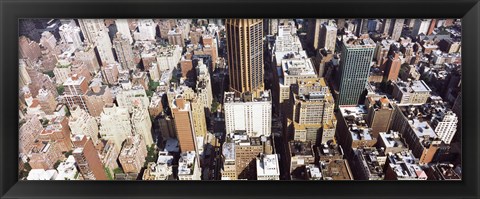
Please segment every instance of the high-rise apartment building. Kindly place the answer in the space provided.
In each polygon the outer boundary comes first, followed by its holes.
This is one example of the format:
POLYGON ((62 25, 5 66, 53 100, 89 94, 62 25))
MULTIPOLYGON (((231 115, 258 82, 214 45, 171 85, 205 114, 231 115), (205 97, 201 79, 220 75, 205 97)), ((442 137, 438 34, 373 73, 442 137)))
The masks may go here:
POLYGON ((85 77, 83 76, 79 76, 76 74, 74 74, 66 80, 63 85, 64 87, 64 99, 66 102, 69 109, 73 109, 71 108, 76 105, 85 110, 88 111, 87 105, 85 99, 85 94, 87 93, 88 89, 88 82, 87 82, 85 77))
POLYGON ((145 157, 147 156, 147 149, 144 140, 142 136, 137 134, 133 136, 128 136, 125 141, 121 150, 118 158, 124 172, 127 173, 134 173, 138 174, 141 170, 144 165, 145 161, 145 157))
POLYGON ((418 35, 424 33, 422 34, 427 35, 430 25, 432 21, 432 19, 415 19, 415 20, 412 32, 412 36, 416 37, 418 35))
POLYGON ((64 25, 60 26, 59 31, 61 38, 63 41, 75 49, 77 49, 81 47, 82 45, 82 41, 80 35, 80 28, 77 26, 73 26, 69 24, 62 24, 64 25))
POLYGON ((82 109, 77 106, 73 106, 71 110, 70 108, 71 116, 69 120, 69 124, 71 131, 72 135, 84 135, 89 136, 92 140, 94 145, 97 145, 99 141, 98 137, 98 133, 99 131, 97 122, 95 118, 89 115, 86 111, 82 109))
POLYGON ((87 40, 91 43, 93 43, 96 47, 101 60, 99 61, 103 64, 114 62, 114 57, 112 47, 112 43, 108 34, 108 29, 105 25, 104 19, 78 19, 80 27, 85 38, 87 40))
POLYGON ((130 115, 128 109, 120 107, 114 106, 105 106, 102 113, 100 117, 100 133, 101 137, 107 140, 113 140, 118 151, 120 151, 123 142, 128 136, 132 135, 132 128, 130 120, 130 115))
POLYGON ((263 19, 226 19, 226 27, 227 45, 230 87, 230 91, 236 92, 238 94, 250 91, 256 98, 264 88, 263 77, 264 79, 263 54, 263 19))
POLYGON ((335 48, 337 37, 337 29, 336 27, 324 24, 322 24, 320 33, 319 44, 319 48, 325 48, 326 50, 330 50, 331 52, 335 52, 335 48))
POLYGON ((131 121, 133 129, 134 134, 137 134, 142 135, 145 145, 150 146, 155 143, 153 139, 151 129, 152 129, 152 125, 150 117, 147 109, 138 107, 134 107, 132 112, 131 121))
POLYGON ((130 29, 129 24, 130 19, 116 19, 115 22, 115 24, 117 28, 118 33, 119 33, 128 40, 128 43, 131 44, 133 43, 133 38, 132 38, 130 29))
POLYGON ((80 172, 85 180, 107 180, 107 176, 97 151, 96 150, 91 139, 85 136, 81 135, 74 136, 72 141, 75 147, 72 154, 80 170, 80 172))
POLYGON ((405 19, 395 19, 395 21, 392 33, 391 34, 391 38, 396 41, 398 41, 400 39, 402 32, 405 21, 405 19))
POLYGON ((370 73, 370 68, 372 64, 372 60, 376 45, 372 39, 368 38, 360 38, 343 36, 343 43, 341 46, 341 55, 340 74, 339 95, 337 98, 337 105, 354 105, 358 103, 360 96, 366 88, 367 80, 370 73))
POLYGON ((113 40, 113 47, 116 53, 118 60, 118 61, 123 69, 127 69, 132 70, 136 68, 136 65, 134 61, 134 56, 132 48, 132 46, 130 45, 128 37, 119 32, 117 32, 114 39, 113 40))

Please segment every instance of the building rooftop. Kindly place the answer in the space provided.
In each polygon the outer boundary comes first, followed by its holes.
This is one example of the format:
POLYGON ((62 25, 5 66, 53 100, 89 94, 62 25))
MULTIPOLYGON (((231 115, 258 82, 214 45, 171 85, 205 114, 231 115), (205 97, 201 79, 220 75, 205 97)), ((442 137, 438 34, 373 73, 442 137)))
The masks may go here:
POLYGON ((385 147, 390 148, 394 147, 403 148, 407 148, 402 139, 400 136, 399 132, 397 132, 392 130, 388 132, 380 132, 379 135, 380 139, 382 140, 385 145, 385 147))
POLYGON ((384 175, 384 172, 377 158, 379 156, 385 155, 386 154, 382 154, 374 148, 364 148, 362 149, 358 149, 354 152, 356 155, 360 160, 363 165, 363 167, 368 168, 369 175, 368 178, 383 179, 384 175))
POLYGON ((235 143, 231 142, 225 142, 222 147, 222 151, 223 155, 225 158, 225 160, 235 160, 235 143))
POLYGON ((322 178, 322 174, 320 168, 313 164, 310 164, 305 166, 308 180, 321 180, 322 178))
POLYGON ((364 105, 360 105, 356 106, 339 106, 340 112, 344 118, 346 122, 348 129, 351 134, 354 141, 357 140, 370 140, 374 139, 372 136, 371 132, 371 128, 369 128, 365 120, 365 115, 366 117, 367 111, 364 105))
POLYGON ((294 141, 290 141, 289 143, 290 151, 292 156, 314 156, 311 142, 307 141, 308 142, 294 141))
POLYGON ((194 163, 195 165, 196 158, 195 151, 190 151, 182 153, 181 153, 179 162, 178 171, 178 175, 189 175, 193 174, 195 168, 194 163))
POLYGON ((343 159, 335 159, 337 160, 325 161, 320 161, 320 166, 324 180, 353 180, 352 172, 351 171, 348 163, 347 160, 343 159))
POLYGON ((260 96, 261 97, 256 98, 250 93, 245 93, 241 94, 244 95, 241 97, 237 97, 235 96, 235 92, 225 92, 224 101, 226 103, 243 103, 262 102, 266 102, 271 103, 272 99, 272 96, 270 90, 264 90, 266 91, 261 91, 260 96))
POLYGON ((280 170, 278 158, 277 154, 269 154, 271 155, 260 154, 260 156, 256 158, 257 177, 258 176, 274 176, 272 175, 279 176, 280 174, 280 170))
POLYGON ((418 162, 410 151, 403 151, 394 154, 390 153, 387 157, 389 164, 390 167, 393 171, 398 179, 407 179, 411 180, 413 179, 426 180, 427 176, 423 169, 419 166, 417 162, 418 162))
POLYGON ((423 92, 431 92, 431 90, 426 83, 422 80, 414 80, 410 82, 406 82, 401 80, 399 80, 392 83, 396 86, 397 86, 402 93, 406 93, 423 92))
POLYGON ((57 171, 53 169, 49 170, 39 169, 31 169, 27 177, 27 180, 53 180, 55 179, 57 175, 57 171))

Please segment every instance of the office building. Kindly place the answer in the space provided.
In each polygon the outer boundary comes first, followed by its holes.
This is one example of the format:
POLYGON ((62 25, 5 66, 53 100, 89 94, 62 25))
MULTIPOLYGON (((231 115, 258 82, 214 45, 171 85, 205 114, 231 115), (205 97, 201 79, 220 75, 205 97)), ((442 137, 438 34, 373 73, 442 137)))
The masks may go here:
POLYGON ((344 36, 341 46, 341 54, 340 75, 339 94, 336 105, 356 105, 366 87, 367 81, 372 63, 373 56, 376 45, 371 38, 364 38, 348 37, 344 36))
POLYGON ((235 150, 224 151, 224 157, 235 157, 235 163, 236 179, 242 179, 255 180, 257 176, 256 167, 256 158, 261 154, 269 155, 273 153, 273 144, 271 139, 265 136, 259 137, 249 137, 245 131, 236 131, 236 132, 228 134, 225 143, 235 143, 235 150), (227 153, 235 153, 235 155, 230 155, 227 153))
POLYGON ((392 33, 391 32, 391 37, 394 41, 398 41, 400 39, 403 29, 405 21, 405 19, 395 19, 394 27, 392 33))
POLYGON ((386 132, 390 129, 390 125, 392 121, 394 109, 392 104, 386 96, 375 99, 372 97, 367 97, 366 101, 368 109, 367 122, 368 126, 372 129, 372 135, 377 139, 380 132, 386 132))
POLYGON ((378 146, 383 149, 385 154, 392 153, 397 153, 399 152, 408 150, 406 143, 405 143, 403 138, 402 138, 400 133, 396 131, 391 130, 387 132, 381 132, 379 133, 378 142, 378 146))
POLYGON ((416 37, 417 36, 420 34, 422 34, 427 35, 427 34, 429 30, 430 25, 432 21, 432 19, 415 19, 415 20, 412 32, 412 36, 416 37))
POLYGON ((431 95, 431 90, 427 84, 422 80, 415 80, 406 82, 401 80, 393 82, 393 91, 392 95, 399 105, 421 105, 427 102, 428 99, 431 95))
POLYGON ((263 77, 264 79, 263 56, 263 20, 259 19, 226 19, 225 25, 226 27, 227 47, 229 71, 230 91, 235 92, 238 94, 246 92, 251 92, 256 97, 258 97, 260 93, 264 88, 263 77))
POLYGON ((131 19, 116 19, 115 22, 116 27, 118 32, 119 33, 128 40, 128 44, 132 44, 133 43, 133 39, 131 35, 130 24, 130 22, 133 20, 131 19))
POLYGON ((225 116, 226 133, 232 133, 236 131, 246 131, 247 134, 252 137, 266 136, 270 136, 271 132, 272 114, 271 94, 269 90, 261 92, 258 98, 249 93, 244 93, 242 98, 236 97, 234 92, 225 92, 224 102, 225 116))

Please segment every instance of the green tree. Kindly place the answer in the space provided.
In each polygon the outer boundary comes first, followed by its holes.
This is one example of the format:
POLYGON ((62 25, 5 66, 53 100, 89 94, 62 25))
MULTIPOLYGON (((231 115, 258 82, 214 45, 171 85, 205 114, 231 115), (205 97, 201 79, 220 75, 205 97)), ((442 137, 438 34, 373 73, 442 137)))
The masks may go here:
POLYGON ((118 167, 113 170, 114 174, 124 173, 122 169, 123 168, 118 167))
POLYGON ((54 164, 53 168, 57 168, 61 162, 60 160, 56 160, 58 161, 54 164))
POLYGON ((157 158, 157 153, 155 147, 155 146, 153 143, 151 146, 147 147, 147 157, 146 155, 144 166, 147 166, 148 162, 156 162, 156 161, 158 157, 157 158))
POLYGON ((104 170, 106 174, 108 179, 111 180, 113 180, 114 179, 111 173, 109 168, 105 167, 104 166, 104 170))
POLYGON ((64 153, 64 155, 67 159, 71 154, 72 156, 73 151, 74 150, 70 150, 70 151, 64 153))
POLYGON ((62 85, 58 86, 56 87, 58 88, 56 88, 59 95, 62 95, 64 92, 64 86, 62 85))
POLYGON ((213 113, 217 112, 218 107, 220 104, 215 100, 213 100, 211 108, 211 113, 213 113))
POLYGON ((48 75, 51 79, 52 78, 55 76, 53 70, 51 71, 46 71, 42 73, 44 74, 48 75))

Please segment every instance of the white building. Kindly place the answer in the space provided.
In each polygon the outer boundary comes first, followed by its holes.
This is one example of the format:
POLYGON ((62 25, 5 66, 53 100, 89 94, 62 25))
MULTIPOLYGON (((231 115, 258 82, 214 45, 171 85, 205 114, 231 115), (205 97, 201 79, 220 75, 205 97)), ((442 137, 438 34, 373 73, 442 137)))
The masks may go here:
POLYGON ((71 131, 72 135, 85 135, 90 137, 95 145, 98 143, 98 135, 99 131, 98 126, 96 119, 89 114, 84 110, 78 107, 79 106, 75 106, 69 111, 71 112, 71 116, 69 120, 69 124, 71 131))
POLYGON ((434 125, 436 125, 435 130, 435 131, 439 138, 447 144, 450 144, 457 130, 458 116, 457 118, 456 114, 451 111, 449 111, 445 113, 441 112, 437 116, 441 117, 434 119, 437 121, 433 121, 434 125))
POLYGON ((182 153, 181 152, 178 168, 178 176, 179 180, 201 180, 201 171, 200 169, 198 160, 195 151, 190 151, 182 153))
POLYGON ((412 32, 412 36, 416 36, 423 33, 424 34, 426 35, 428 32, 432 19, 416 19, 414 23, 414 26, 412 32))
POLYGON ((272 154, 268 155, 260 154, 260 156, 256 158, 256 160, 257 180, 281 180, 279 179, 280 173, 280 169, 279 164, 278 157, 276 154, 272 154))
POLYGON ((155 41, 156 29, 157 24, 151 19, 139 19, 137 22, 137 24, 138 32, 134 32, 134 38, 135 40, 146 41, 146 40, 155 41))
POLYGON ((102 113, 100 117, 100 122, 101 126, 100 129, 100 133, 101 137, 107 140, 112 140, 115 144, 115 146, 119 152, 123 142, 127 137, 132 135, 132 127, 130 121, 130 115, 127 108, 118 107, 114 106, 105 106, 102 113))
POLYGON ((49 170, 39 169, 32 169, 29 173, 27 177, 27 180, 55 180, 57 175, 58 175, 57 171, 53 169, 49 170))
POLYGON ((253 98, 252 95, 248 96, 243 96, 243 100, 235 96, 234 92, 225 92, 224 103, 225 114, 226 132, 228 134, 238 130, 242 130, 246 131, 247 135, 250 137, 270 136, 271 132, 272 108, 272 103, 270 91, 268 90, 261 92, 260 98, 253 98))
POLYGON ((44 47, 50 50, 51 52, 56 47, 56 43, 57 41, 55 37, 51 32, 45 31, 40 35, 42 36, 40 40, 40 44, 44 47))
POLYGON ((155 143, 154 142, 152 137, 151 128, 152 130, 152 125, 149 114, 148 110, 144 108, 135 107, 132 114, 131 121, 133 129, 135 134, 141 134, 144 139, 146 146, 150 146, 155 143))
POLYGON ((70 24, 63 24, 59 29, 59 33, 61 37, 61 40, 65 42, 68 45, 76 49, 80 48, 82 45, 82 41, 80 35, 80 28, 77 26, 73 26, 70 24))
POLYGON ((116 28, 117 26, 117 31, 121 33, 122 35, 128 39, 130 45, 131 44, 133 43, 133 39, 131 35, 131 30, 130 32, 129 24, 127 19, 116 19, 115 22, 116 28))
POLYGON ((53 72, 55 76, 55 82, 57 85, 61 85, 62 84, 68 79, 72 72, 71 69, 71 65, 72 65, 70 61, 63 59, 59 60, 58 61, 55 68, 54 68, 53 72))
POLYGON ((156 61, 157 59, 158 68, 160 73, 163 71, 168 70, 172 70, 176 67, 180 60, 182 56, 182 49, 179 45, 176 45, 172 46, 162 47, 157 50, 156 61))
POLYGON ((117 103, 119 107, 126 108, 130 111, 134 110, 133 109, 133 103, 135 102, 140 108, 144 109, 148 109, 148 107, 150 103, 145 91, 143 87, 139 87, 137 88, 133 88, 129 90, 122 90, 117 93, 116 97, 117 103))
POLYGON ((210 111, 213 98, 212 89, 210 75, 207 66, 202 62, 204 61, 200 60, 196 68, 197 74, 197 87, 196 85, 197 90, 197 94, 198 96, 204 104, 204 107, 208 108, 210 111))
POLYGON ((58 174, 55 179, 56 180, 76 180, 76 177, 78 177, 78 171, 75 165, 75 160, 73 156, 71 154, 65 161, 59 164, 57 168, 58 174))
POLYGON ((112 49, 112 44, 109 37, 108 33, 108 29, 105 25, 104 19, 79 19, 80 29, 81 27, 82 32, 85 37, 85 39, 89 41, 95 45, 97 49, 102 63, 110 63, 115 61, 112 49))

